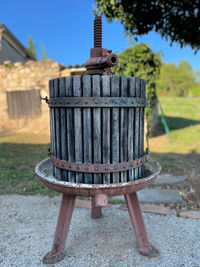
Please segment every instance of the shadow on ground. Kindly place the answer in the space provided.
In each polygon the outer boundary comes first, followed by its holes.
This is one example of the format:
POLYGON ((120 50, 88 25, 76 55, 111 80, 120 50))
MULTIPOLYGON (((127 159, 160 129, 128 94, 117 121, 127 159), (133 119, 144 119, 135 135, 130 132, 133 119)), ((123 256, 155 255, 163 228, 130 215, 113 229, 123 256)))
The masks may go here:
MULTIPOLYGON (((200 124, 200 121, 198 120, 193 120, 185 118, 179 117, 165 116, 165 118, 167 122, 168 126, 170 130, 170 131, 177 130, 185 128, 196 125, 200 124)), ((165 134, 164 127, 163 127, 161 115, 159 115, 158 122, 158 124, 155 130, 154 131, 154 135, 152 136, 156 137, 165 134)))

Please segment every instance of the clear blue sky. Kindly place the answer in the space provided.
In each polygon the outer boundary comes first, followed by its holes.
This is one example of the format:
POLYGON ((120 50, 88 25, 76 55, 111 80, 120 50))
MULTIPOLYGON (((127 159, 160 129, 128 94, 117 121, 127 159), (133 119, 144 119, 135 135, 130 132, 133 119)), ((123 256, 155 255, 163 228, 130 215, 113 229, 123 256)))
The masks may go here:
MULTIPOLYGON (((3 0, 0 6, 0 23, 4 23, 21 42, 26 46, 28 35, 31 35, 36 45, 39 58, 41 55, 41 44, 44 44, 48 56, 59 62, 66 65, 83 64, 89 57, 89 50, 93 45, 93 21, 94 17, 92 13, 93 5, 95 4, 93 0, 59 0, 55 1, 51 0, 16 0, 3 0)), ((154 32, 151 33, 139 38, 139 42, 146 42, 151 44, 151 48, 156 51, 161 51, 165 56, 163 59, 164 62, 173 62, 178 63, 181 59, 186 59, 192 63, 194 69, 200 69, 200 51, 195 56, 193 51, 189 46, 182 49, 175 42, 171 48, 170 43, 164 40, 154 32)), ((122 25, 116 22, 110 24, 103 17, 103 47, 115 51, 121 52, 129 46, 128 38, 124 38, 124 33, 122 25)))

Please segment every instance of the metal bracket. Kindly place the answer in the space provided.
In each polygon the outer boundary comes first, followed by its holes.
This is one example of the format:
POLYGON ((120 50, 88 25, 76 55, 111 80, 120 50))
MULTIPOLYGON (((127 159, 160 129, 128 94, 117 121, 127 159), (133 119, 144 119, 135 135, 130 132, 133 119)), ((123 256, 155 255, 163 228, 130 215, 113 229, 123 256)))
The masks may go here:
POLYGON ((93 164, 81 163, 71 162, 63 160, 58 159, 52 155, 52 153, 51 152, 50 157, 51 161, 54 166, 63 169, 71 171, 81 172, 88 173, 113 173, 125 171, 137 168, 143 165, 147 162, 146 155, 137 159, 127 162, 115 163, 97 164, 93 164))
POLYGON ((129 107, 144 107, 148 104, 146 98, 123 97, 58 97, 56 98, 49 98, 47 102, 50 108, 79 107, 129 107))
POLYGON ((45 97, 40 97, 40 100, 44 100, 47 104, 48 103, 48 99, 49 100, 47 96, 45 97))

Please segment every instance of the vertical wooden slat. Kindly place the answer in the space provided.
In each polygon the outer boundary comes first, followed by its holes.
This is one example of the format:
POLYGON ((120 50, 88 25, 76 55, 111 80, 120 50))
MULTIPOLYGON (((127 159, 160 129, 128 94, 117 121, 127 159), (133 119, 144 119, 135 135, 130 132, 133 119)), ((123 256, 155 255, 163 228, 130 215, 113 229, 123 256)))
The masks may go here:
MULTIPOLYGON (((59 159, 61 159, 61 140, 60 123, 60 110, 59 108, 55 108, 55 119, 56 137, 56 157, 59 159)), ((54 97, 59 97, 59 79, 57 78, 58 79, 54 79, 54 97)), ((57 168, 56 167, 55 174, 57 179, 60 180, 61 180, 61 169, 57 168)))
POLYGON ((14 92, 14 102, 13 100, 14 104, 14 118, 17 118, 15 119, 19 118, 18 110, 17 106, 18 108, 17 100, 18 102, 17 93, 17 92, 18 91, 14 92))
MULTIPOLYGON (((140 126, 140 108, 135 108, 135 158, 139 158, 139 150, 140 134, 139 128, 140 126)), ((140 83, 141 79, 137 77, 134 79, 136 79, 136 83, 135 98, 140 97, 140 88, 141 90, 140 83)), ((140 168, 136 168, 135 171, 135 179, 138 179, 139 177, 139 172, 140 168)))
MULTIPOLYGON (((127 155, 128 137, 128 109, 126 108, 121 108, 120 111, 121 115, 120 113, 120 161, 123 162, 127 162, 127 155)), ((124 76, 122 76, 121 79, 121 97, 127 97, 128 87, 128 77, 124 76)), ((127 182, 127 171, 125 172, 121 172, 121 182, 127 182)))
MULTIPOLYGON (((141 109, 140 107, 140 157, 142 157, 144 152, 144 112, 145 110, 143 106, 141 109)), ((144 98, 145 96, 145 80, 141 79, 141 97, 144 98)), ((139 177, 143 177, 144 175, 144 166, 140 167, 141 171, 141 176, 139 177)))
POLYGON ((41 114, 41 107, 40 94, 40 90, 38 89, 36 90, 32 90, 33 95, 34 93, 35 98, 34 105, 32 107, 32 116, 35 117, 39 117, 41 114))
MULTIPOLYGON (((112 108, 111 111, 111 155, 112 163, 119 163, 119 108, 112 108)), ((120 76, 111 76, 111 96, 115 97, 119 96, 120 86, 120 76)), ((113 173, 112 175, 112 179, 113 183, 119 183, 119 173, 113 173)))
POLYGON ((34 90, 30 90, 26 91, 26 94, 23 94, 21 100, 24 98, 23 95, 29 99, 28 104, 29 102, 29 107, 26 107, 26 105, 24 105, 24 102, 28 103, 26 102, 28 101, 21 101, 21 105, 22 103, 24 110, 23 109, 24 114, 26 110, 28 111, 26 116, 27 118, 29 117, 33 117, 34 111, 35 113, 35 108, 33 108, 35 105, 35 95, 33 91, 34 90))
MULTIPOLYGON (((134 108, 129 108, 128 117, 128 161, 133 160, 134 156, 134 108)), ((135 91, 135 78, 131 78, 133 77, 129 78, 129 97, 134 97, 135 91)), ((129 173, 129 181, 135 180, 134 179, 134 170, 130 170, 129 173)))
MULTIPOLYGON (((52 152, 55 157, 56 155, 56 146, 55 142, 56 138, 55 121, 55 110, 54 108, 50 108, 50 122, 51 138, 52 152)), ((54 87, 53 80, 50 80, 49 83, 49 92, 50 98, 53 98, 54 96, 54 87)), ((55 177, 55 168, 53 165, 53 174, 55 177)))
MULTIPOLYGON (((78 163, 83 163, 83 149, 82 138, 83 140, 82 131, 82 115, 81 108, 74 108, 74 120, 75 138, 75 161, 78 163)), ((73 91, 74 97, 81 96, 82 94, 82 89, 81 76, 77 75, 76 74, 73 78, 73 91)), ((83 174, 79 172, 77 172, 76 175, 76 182, 79 183, 83 183, 83 174)))
MULTIPOLYGON (((24 113, 27 110, 28 111, 26 116, 28 117, 26 118, 30 117, 34 117, 36 110, 36 96, 34 90, 28 90, 26 94, 23 95, 29 99, 28 104, 29 102, 29 107, 26 107, 26 105, 24 105, 24 113)), ((23 101, 26 103, 27 103, 27 101, 23 101)))
POLYGON ((41 109, 40 94, 40 90, 36 90, 35 89, 31 90, 15 91, 7 92, 7 97, 8 117, 11 119, 15 119, 26 118, 24 119, 30 118, 37 117, 41 115, 41 109))
MULTIPOLYGON (((27 93, 25 90, 24 92, 20 91, 18 92, 17 93, 17 99, 18 109, 17 107, 18 114, 18 118, 23 118, 21 117, 27 118, 27 115, 25 113, 24 107, 25 108, 22 98, 24 98, 23 96, 27 95, 27 93)), ((32 104, 32 100, 30 97, 29 101, 29 105, 30 105, 28 109, 27 108, 27 113, 29 116, 30 111, 30 107, 32 104)))
MULTIPOLYGON (((66 109, 67 125, 67 145, 68 157, 68 161, 73 162, 75 162, 75 140, 74 121, 74 112, 73 108, 68 108, 66 109)), ((65 77, 65 81, 66 97, 72 97, 73 95, 73 77, 69 76, 70 77, 65 77)), ((75 182, 75 172, 68 171, 68 181, 73 182, 75 182)))
POLYGON ((9 91, 6 92, 7 98, 7 104, 8 112, 8 116, 11 120, 12 116, 13 110, 13 105, 11 105, 11 95, 9 91))
MULTIPOLYGON (((92 123, 91 108, 83 108, 83 138, 84 142, 83 146, 84 152, 84 163, 92 164, 92 123)), ((92 93, 91 79, 91 75, 84 75, 83 78, 83 96, 90 97, 91 97, 92 93)), ((85 173, 84 176, 85 180, 85 183, 87 183, 91 184, 92 182, 92 174, 88 173, 85 173)))
MULTIPOLYGON (((66 118, 67 120, 66 111, 67 113, 66 108, 60 108, 60 122, 61 140, 61 159, 66 160, 68 160, 67 154, 67 125, 66 118)), ((66 96, 65 83, 65 78, 61 77, 60 79, 59 77, 59 85, 60 97, 64 97, 66 96)), ((66 170, 61 170, 62 180, 64 181, 68 181, 68 174, 66 170)))
MULTIPOLYGON (((103 163, 110 163, 110 108, 103 108, 102 111, 102 142, 101 147, 102 145, 102 151, 103 163)), ((108 76, 103 76, 101 77, 102 87, 102 96, 106 97, 110 96, 110 77, 108 76)), ((110 174, 103 174, 103 183, 110 183, 110 174)))
MULTIPOLYGON (((94 108, 93 111, 93 155, 94 163, 100 164, 101 162, 101 109, 99 108, 94 108)), ((100 80, 100 76, 98 75, 93 75, 92 78, 92 83, 93 97, 98 97, 101 95, 100 80)), ((102 183, 102 175, 100 174, 94 174, 94 184, 97 184, 102 183)))
POLYGON ((18 105, 22 105, 23 109, 21 116, 23 116, 27 118, 32 117, 34 117, 36 112, 36 97, 35 95, 36 91, 34 90, 28 90, 24 92, 21 95, 21 103, 18 105))

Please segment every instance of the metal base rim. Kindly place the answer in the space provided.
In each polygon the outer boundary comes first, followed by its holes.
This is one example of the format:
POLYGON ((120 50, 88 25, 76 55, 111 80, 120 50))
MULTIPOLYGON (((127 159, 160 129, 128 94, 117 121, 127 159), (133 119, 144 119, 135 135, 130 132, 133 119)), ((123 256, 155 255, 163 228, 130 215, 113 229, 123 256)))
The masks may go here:
POLYGON ((136 192, 148 186, 154 181, 161 170, 159 163, 148 157, 147 162, 145 165, 146 168, 152 172, 149 176, 133 181, 121 183, 111 184, 81 184, 68 182, 60 181, 56 179, 48 173, 48 169, 51 165, 49 158, 42 161, 37 164, 35 169, 36 173, 42 182, 49 188, 56 191, 64 194, 90 197, 99 194, 103 193, 109 196, 113 196, 129 194, 133 192, 136 192))

